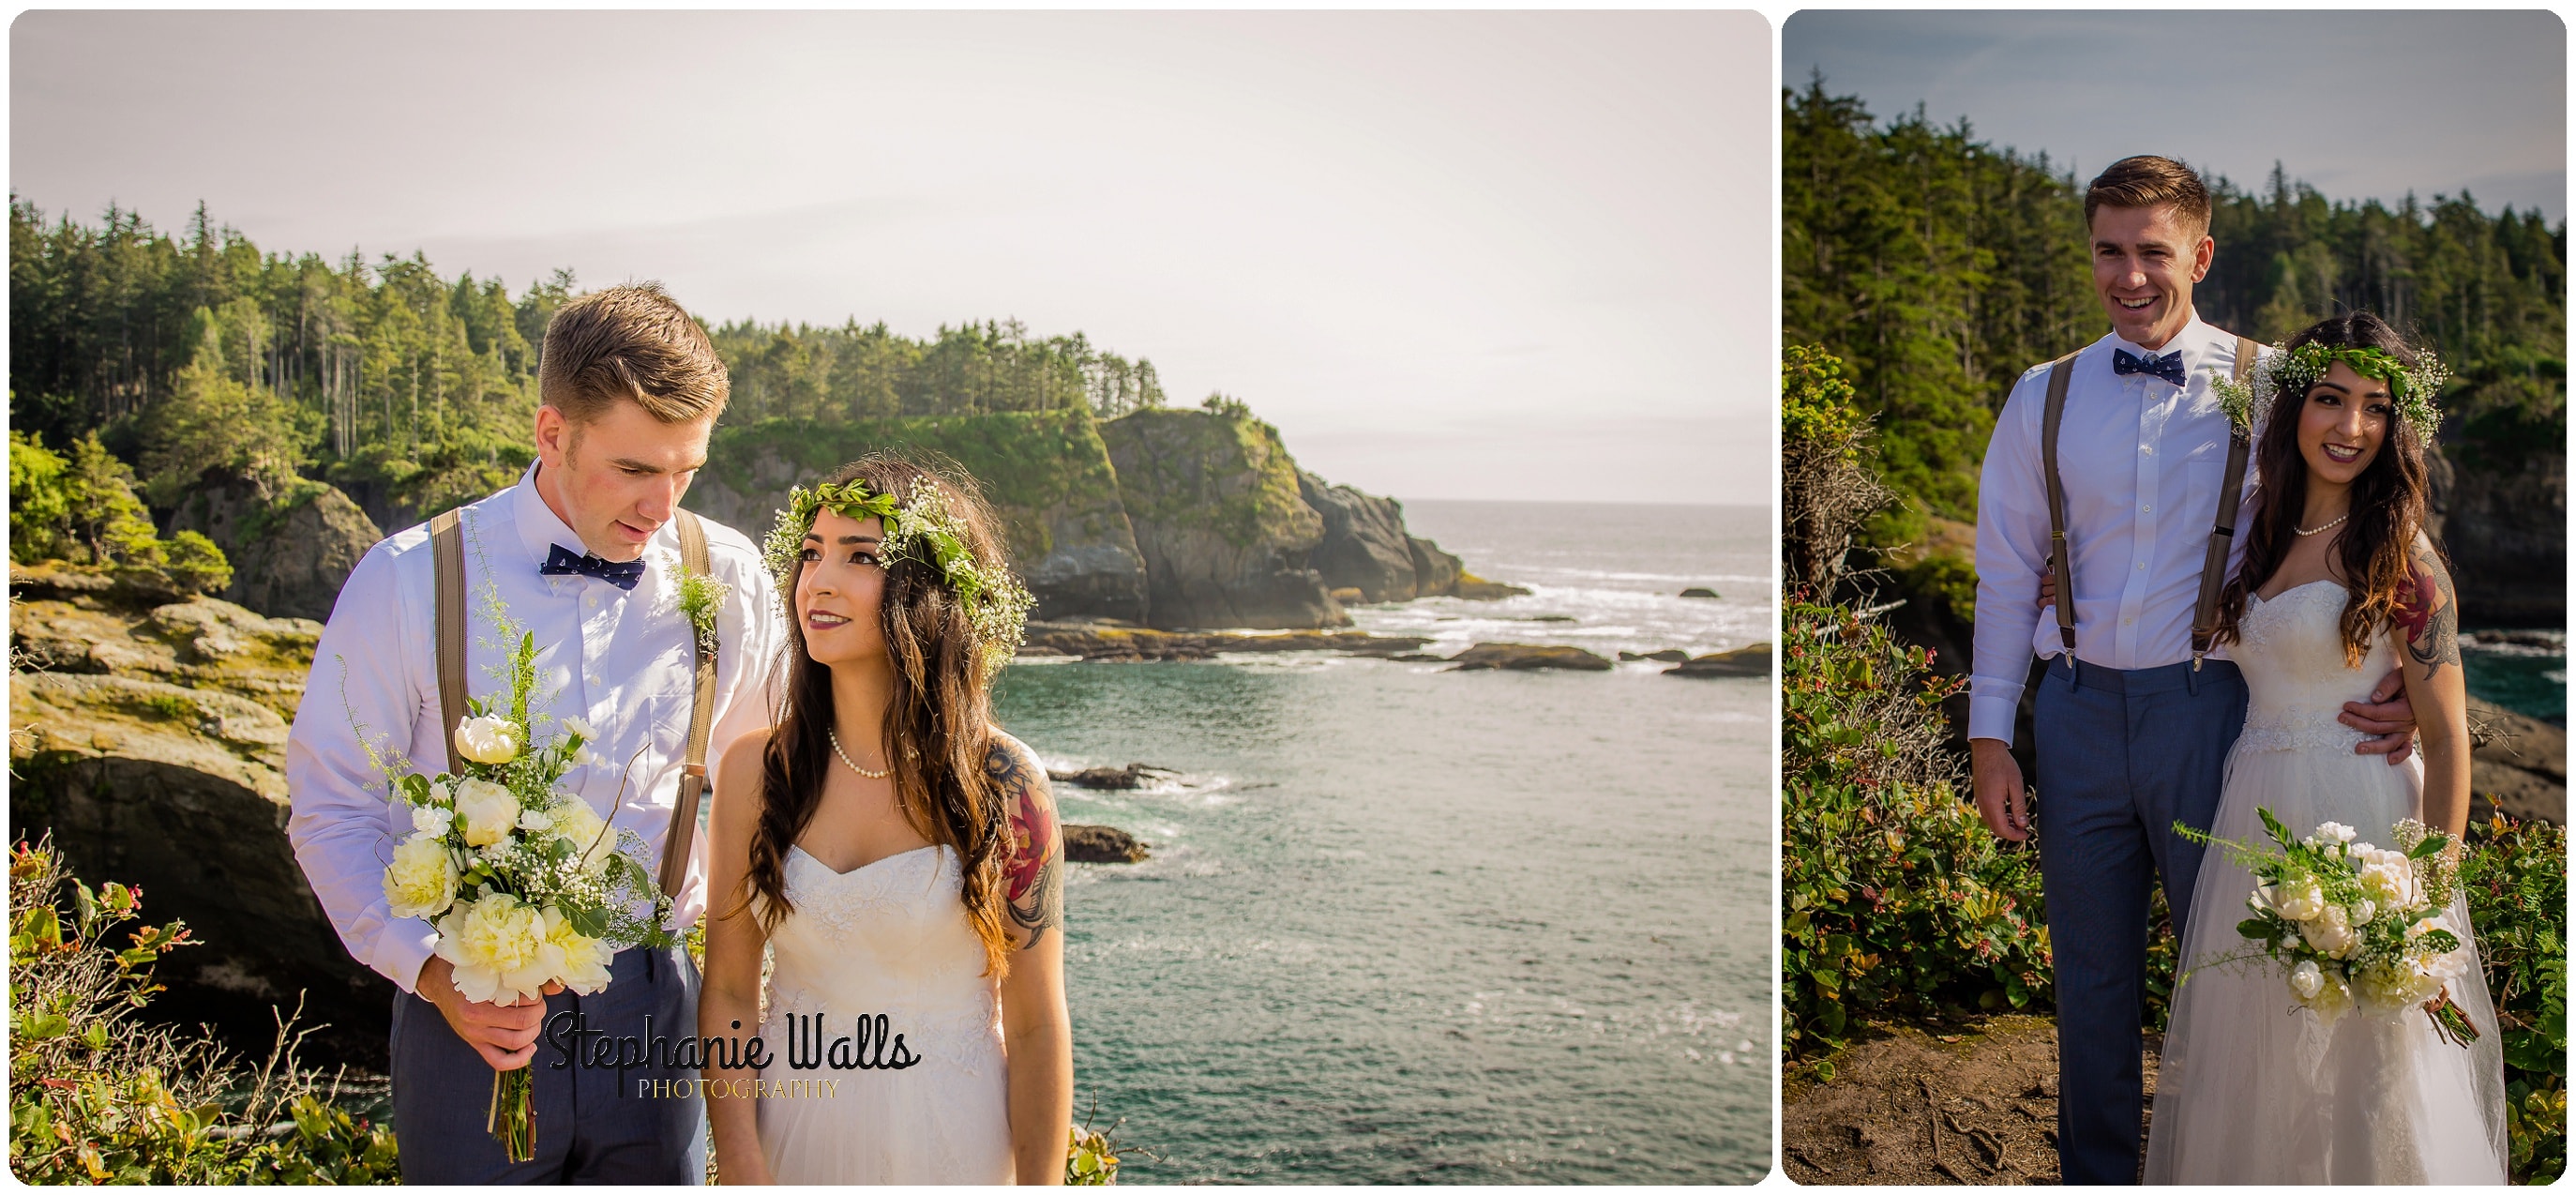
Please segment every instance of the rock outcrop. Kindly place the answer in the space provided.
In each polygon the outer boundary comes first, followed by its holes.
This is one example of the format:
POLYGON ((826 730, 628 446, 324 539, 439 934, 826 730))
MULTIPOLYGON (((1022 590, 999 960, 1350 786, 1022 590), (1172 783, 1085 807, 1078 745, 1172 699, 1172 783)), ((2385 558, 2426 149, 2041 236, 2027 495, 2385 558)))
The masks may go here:
POLYGON ((1297 474, 1301 499, 1318 513, 1323 523, 1323 537, 1308 559, 1329 587, 1356 589, 1362 602, 1405 602, 1423 594, 1417 581, 1411 537, 1407 536, 1401 506, 1392 499, 1369 495, 1347 485, 1332 485, 1301 469, 1297 474))
POLYGON ((183 919, 206 946, 171 956, 157 974, 171 989, 170 1008, 255 1035, 268 1023, 268 1008, 305 996, 307 1022, 329 1022, 332 1051, 355 1061, 381 1057, 392 986, 348 956, 304 879, 283 830, 289 812, 281 752, 321 627, 310 620, 264 617, 230 602, 204 598, 140 609, 71 569, 12 569, 11 647, 30 668, 11 676, 11 832, 29 838, 48 833, 81 874, 139 884, 150 890, 155 915, 183 919))
POLYGON ((1347 625, 1350 620, 1307 560, 1324 539, 1324 520, 1300 494, 1297 471, 1274 427, 1245 416, 1160 408, 1138 411, 1100 425, 1147 576, 1149 622, 1163 628, 1318 628, 1347 625))
POLYGON ((349 496, 322 482, 299 480, 281 490, 258 478, 214 479, 183 497, 173 515, 169 533, 192 529, 205 535, 224 551, 235 572, 222 598, 268 616, 327 620, 342 583, 383 532, 349 496))
POLYGON ((1612 661, 1580 648, 1568 646, 1497 643, 1479 643, 1453 658, 1451 671, 1497 669, 1522 670, 1555 669, 1590 671, 1611 671, 1616 667, 1612 661))
POLYGON ((1125 863, 1140 862, 1149 857, 1147 846, 1126 832, 1113 827, 1097 825, 1066 824, 1061 827, 1066 861, 1085 863, 1125 863))
POLYGON ((1442 550, 1431 540, 1408 535, 1407 544, 1414 568, 1417 596, 1453 594, 1464 571, 1460 557, 1442 550))
POLYGON ((1213 632, 1174 632, 1101 623, 1030 623, 1022 651, 1028 656, 1075 656, 1086 661, 1109 662, 1212 659, 1219 653, 1267 653, 1305 651, 1331 651, 1387 659, 1412 652, 1431 640, 1418 636, 1378 636, 1356 631, 1293 630, 1275 633, 1213 632))
POLYGON ((808 483, 869 452, 892 449, 931 464, 945 458, 975 478, 1001 520, 1015 564, 1036 600, 1037 618, 1104 617, 1143 623, 1149 615, 1146 569, 1101 432, 1087 409, 981 415, 822 421, 776 419, 719 429, 711 442, 709 464, 692 486, 683 505, 759 540, 766 534, 792 485, 808 483))
POLYGON ((2564 826, 2566 798, 2566 729, 2472 698, 2470 702, 2471 736, 2478 742, 2471 756, 2472 820, 2483 819, 2492 810, 2514 818, 2543 820, 2564 826))
POLYGON ((2456 579, 2464 624, 2517 627, 2561 627, 2565 625, 2566 457, 2552 445, 2512 459, 2487 459, 2475 449, 2450 444, 2426 457, 2430 485, 2428 529, 2441 543, 2456 579))
POLYGON ((1769 642, 1762 642, 1732 650, 1693 657, 1672 668, 1664 670, 1664 675, 1688 677, 1768 677, 1771 673, 1773 648, 1769 642))

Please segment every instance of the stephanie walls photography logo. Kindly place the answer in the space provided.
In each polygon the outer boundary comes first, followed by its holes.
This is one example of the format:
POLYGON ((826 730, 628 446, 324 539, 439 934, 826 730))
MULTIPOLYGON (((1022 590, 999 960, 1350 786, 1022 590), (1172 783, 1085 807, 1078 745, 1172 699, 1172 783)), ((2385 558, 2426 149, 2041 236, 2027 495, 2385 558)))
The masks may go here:
POLYGON ((782 1060, 790 1071, 904 1071, 925 1060, 911 1051, 886 1014, 856 1014, 852 1019, 853 1032, 825 1039, 831 1027, 822 1014, 788 1014, 784 1053, 773 1052, 762 1035, 669 1036, 654 1032, 653 1017, 645 1016, 642 1034, 615 1034, 596 1028, 583 1012, 567 1009, 548 1017, 540 1042, 549 1055, 548 1068, 615 1069, 621 1098, 628 1093, 628 1070, 749 1071, 753 1074, 737 1078, 634 1079, 634 1095, 644 1098, 807 1098, 837 1096, 837 1083, 802 1080, 766 1080, 757 1075, 782 1060))

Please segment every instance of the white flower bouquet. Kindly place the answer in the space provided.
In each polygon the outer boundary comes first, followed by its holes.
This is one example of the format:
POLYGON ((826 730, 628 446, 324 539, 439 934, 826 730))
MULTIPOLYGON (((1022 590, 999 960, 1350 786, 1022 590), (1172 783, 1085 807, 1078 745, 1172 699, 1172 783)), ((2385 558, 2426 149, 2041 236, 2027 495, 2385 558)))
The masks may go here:
MULTIPOLYGON (((607 986, 613 954, 628 946, 664 947, 677 940, 664 928, 671 902, 639 862, 643 843, 632 830, 615 833, 580 795, 556 787, 568 767, 592 758, 584 746, 596 733, 579 719, 563 719, 564 734, 539 745, 529 703, 536 677, 534 636, 522 633, 508 664, 509 694, 503 704, 473 698, 453 737, 464 775, 403 773, 393 779, 394 796, 407 803, 414 833, 396 847, 382 882, 393 916, 429 919, 437 929, 436 955, 452 964, 454 984, 469 1000, 502 1004, 541 1000, 550 982, 587 995, 607 986)), ((525 1067, 497 1074, 488 1125, 514 1162, 533 1158, 535 1130, 531 1071, 525 1067)))
POLYGON ((2257 877, 2247 904, 2254 914, 2236 927, 2256 952, 2216 961, 2267 958, 2283 968, 2288 988, 2297 1002, 2330 1026, 2349 1011, 2390 1018, 2421 1007, 2444 1038, 2464 1048, 2480 1034, 2449 996, 2448 984, 2464 975, 2470 963, 2463 927, 2451 925, 2446 914, 2456 887, 2458 853, 2452 839, 2409 818, 2393 827, 2394 850, 2358 841, 2355 829, 2329 821, 2297 841, 2267 808, 2257 811, 2282 852, 2274 855, 2176 825, 2177 834, 2227 849, 2257 877))

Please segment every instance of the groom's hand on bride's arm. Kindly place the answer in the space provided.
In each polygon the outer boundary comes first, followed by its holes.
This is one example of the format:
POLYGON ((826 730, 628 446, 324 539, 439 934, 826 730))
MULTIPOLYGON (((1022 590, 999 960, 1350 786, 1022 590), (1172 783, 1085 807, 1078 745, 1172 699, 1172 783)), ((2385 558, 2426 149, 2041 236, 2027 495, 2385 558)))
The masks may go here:
POLYGON ((2346 725, 2377 737, 2365 740, 2355 746, 2355 752, 2361 754, 2384 754, 2391 766, 2401 764, 2412 755, 2416 719, 2403 685, 2402 672, 2393 670, 2375 686, 2368 701, 2346 702, 2338 720, 2346 725))
POLYGON ((1973 790, 1976 805, 1981 817, 1992 832, 2009 841, 2024 841, 2029 836, 2025 792, 2021 771, 2007 744, 1997 739, 1976 738, 1970 740, 1973 790))
MULTIPOLYGON (((425 962, 414 987, 418 994, 436 1005, 453 1031, 482 1057, 495 1071, 516 1070, 531 1063, 546 1007, 542 1001, 506 1006, 469 1000, 453 986, 451 963, 434 955, 425 962)), ((550 995, 562 990, 559 983, 548 983, 545 993, 550 995)))

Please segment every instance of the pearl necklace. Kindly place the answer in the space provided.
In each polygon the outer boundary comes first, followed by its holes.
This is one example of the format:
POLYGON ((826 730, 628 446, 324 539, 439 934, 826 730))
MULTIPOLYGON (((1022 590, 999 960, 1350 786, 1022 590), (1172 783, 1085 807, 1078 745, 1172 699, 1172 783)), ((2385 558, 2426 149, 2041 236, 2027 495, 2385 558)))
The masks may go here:
POLYGON ((2295 534, 2302 537, 2306 537, 2321 533, 2334 527, 2346 521, 2349 516, 2349 512, 2315 528, 2304 528, 2294 525, 2293 529, 2295 534))
POLYGON ((886 779, 891 775, 891 770, 872 771, 860 767, 845 753, 837 738, 836 729, 827 728, 827 736, 835 753, 845 765, 862 777, 870 779, 886 779))

